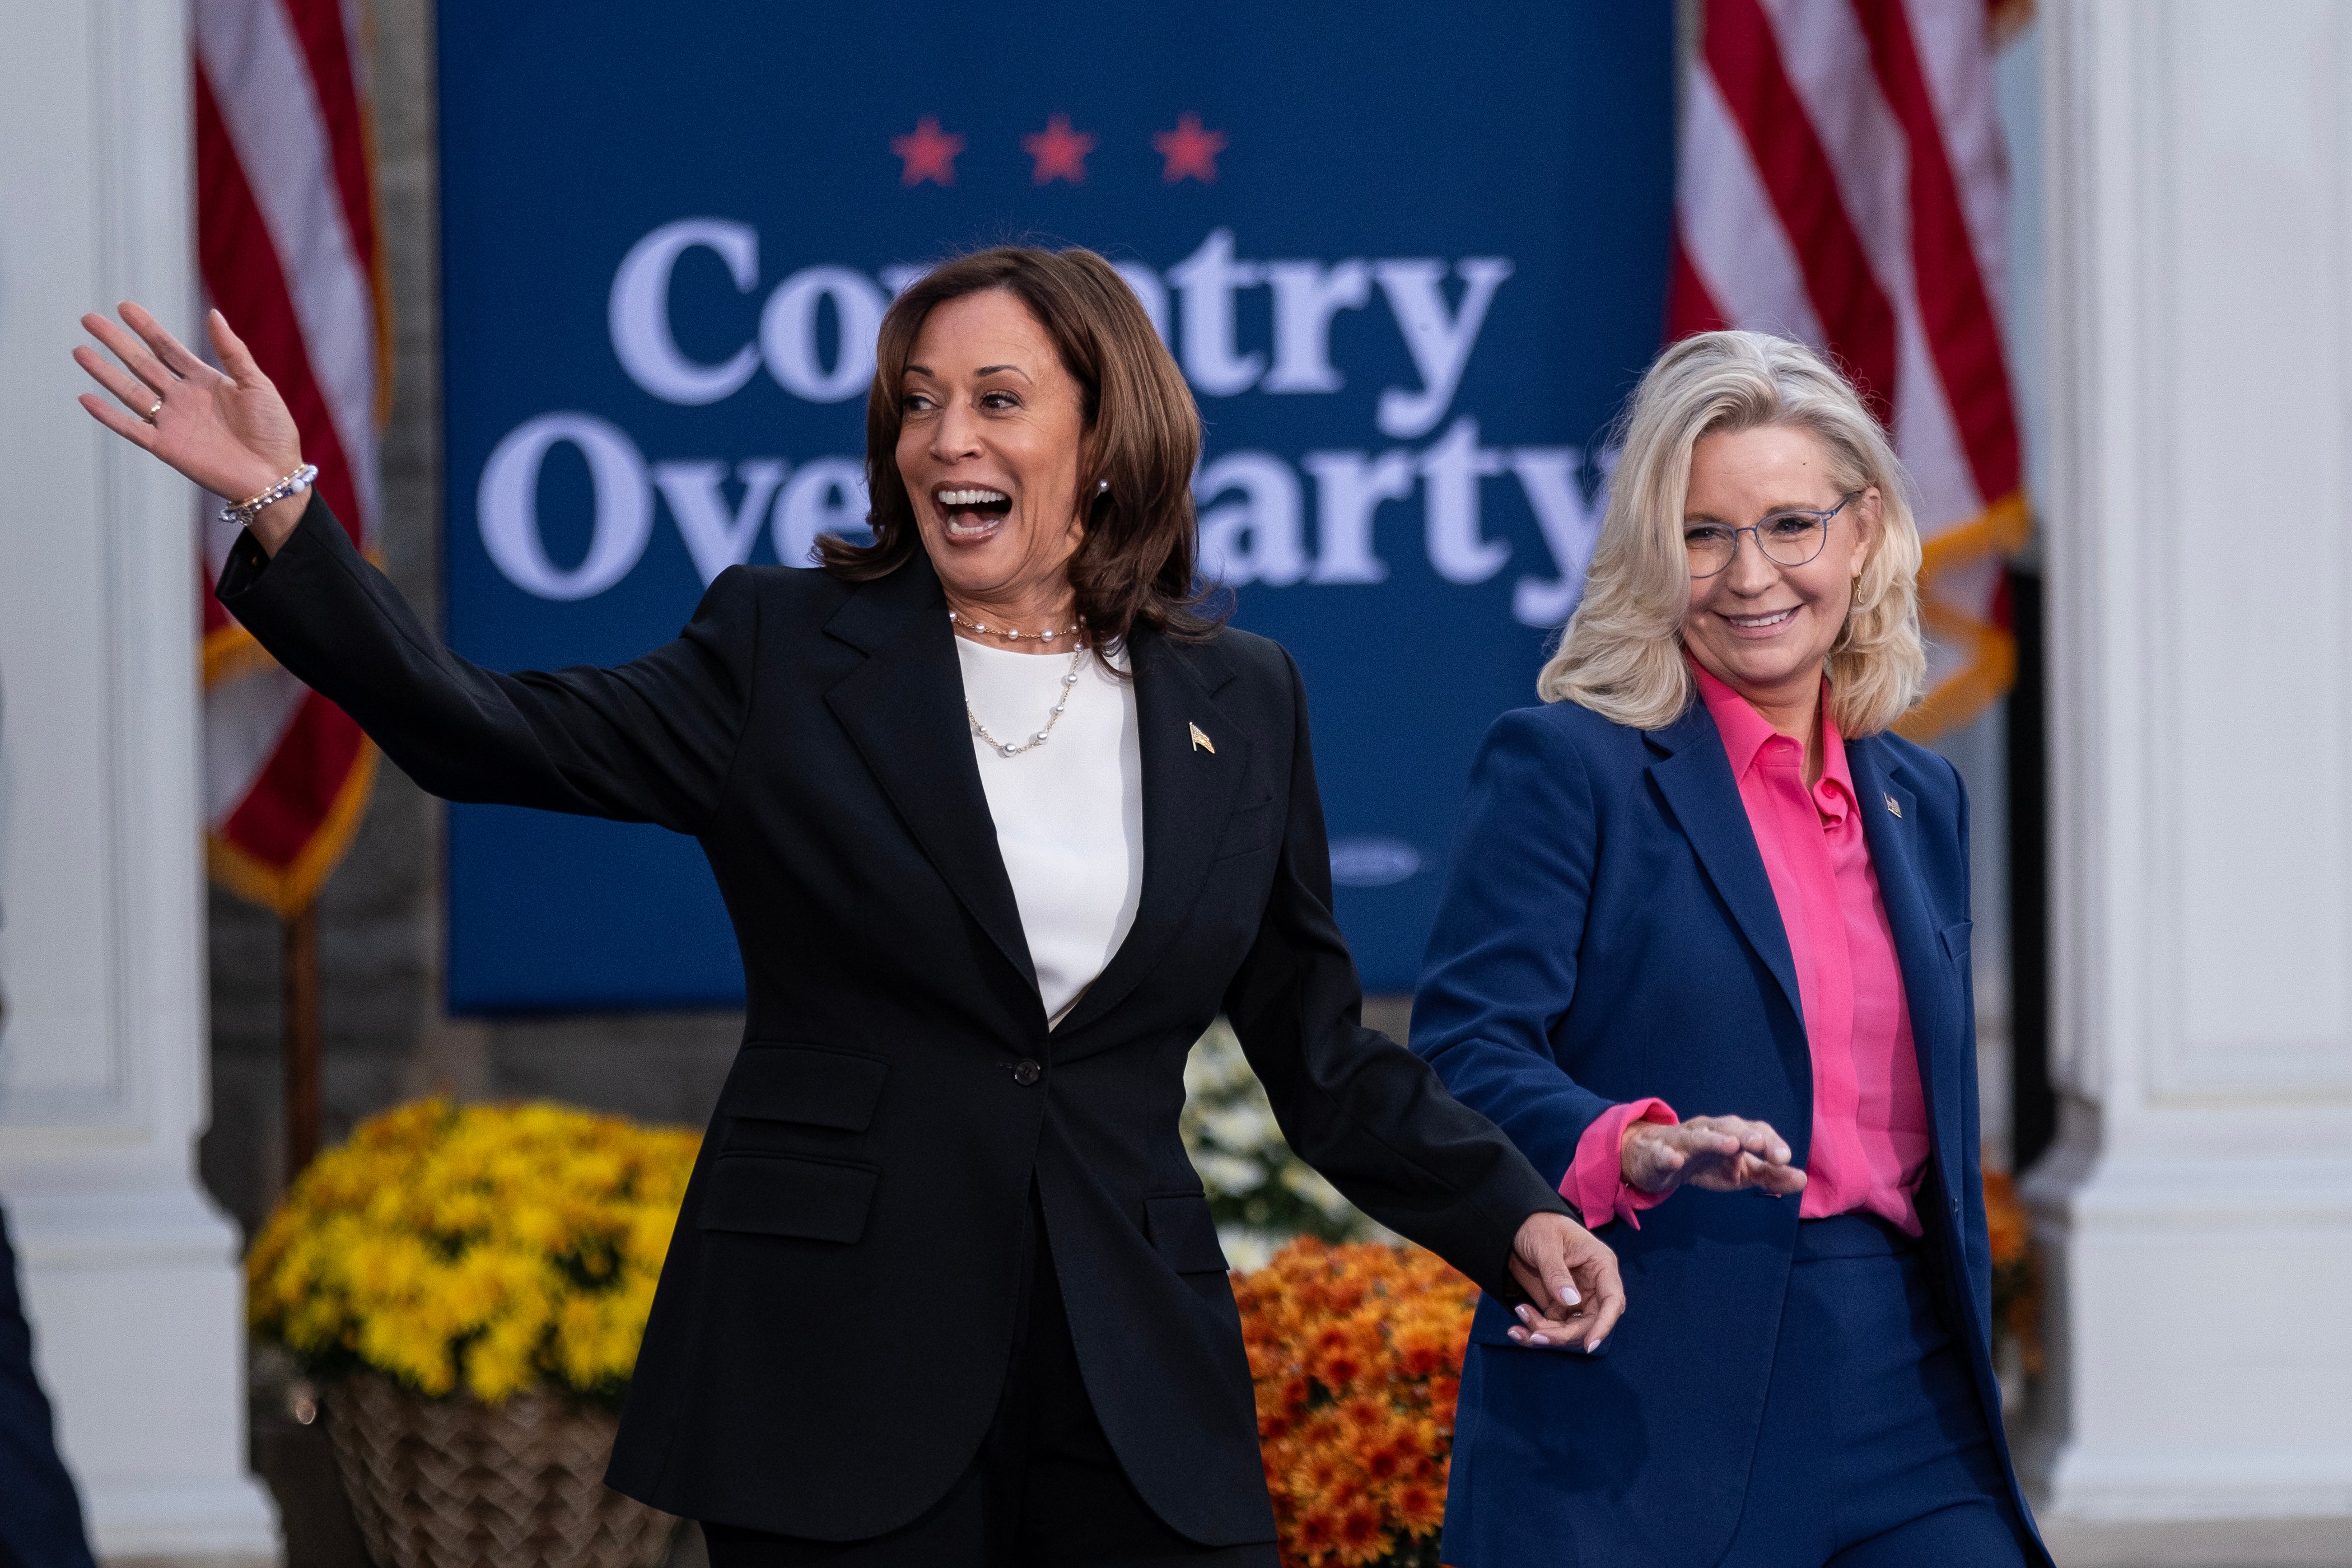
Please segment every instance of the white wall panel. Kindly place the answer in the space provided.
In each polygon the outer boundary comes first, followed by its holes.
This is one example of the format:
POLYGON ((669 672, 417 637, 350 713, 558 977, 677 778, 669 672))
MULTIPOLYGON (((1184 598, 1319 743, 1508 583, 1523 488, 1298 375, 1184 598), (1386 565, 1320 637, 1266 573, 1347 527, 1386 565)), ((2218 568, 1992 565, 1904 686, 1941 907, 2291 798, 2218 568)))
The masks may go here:
POLYGON ((2309 3, 2261 8, 2187 6, 2170 12, 2154 130, 2164 232, 2147 258, 2168 352, 2156 458, 2163 467, 2151 521, 2171 542, 2150 552, 2158 604, 2142 628, 2149 657, 2166 674, 2155 695, 2177 769, 2152 773, 2153 795, 2177 847, 2163 900, 2176 1005, 2155 1080, 2159 1095, 2265 1089, 2352 1090, 2352 774, 2347 773, 2347 671, 2352 668, 2352 510, 2346 491, 2347 270, 2345 237, 2347 25, 2340 6, 2309 3))
POLYGON ((205 1119, 201 837, 196 805, 194 498, 177 478, 96 426, 73 402, 87 381, 68 358, 81 311, 136 297, 182 329, 192 325, 187 20, 178 0, 0 0, 0 493, 14 498, 0 516, 0 973, 10 1008, 0 1031, 0 1191, 19 1250, 38 1362, 100 1553, 252 1560, 276 1552, 274 1510, 245 1469, 242 1309, 236 1237, 194 1183, 192 1143, 205 1119))
POLYGON ((2347 180, 2352 177, 2352 16, 2324 0, 2070 0, 2044 13, 2052 466, 2047 547, 2051 587, 2054 1043, 2067 1099, 2060 1143, 2028 1182, 2056 1294, 2046 1418, 2030 1450, 2060 1514, 2152 1517, 2352 1512, 2352 1447, 2335 1415, 2352 1400, 2352 1342, 2342 1331, 2352 1284, 2352 302, 2347 180))

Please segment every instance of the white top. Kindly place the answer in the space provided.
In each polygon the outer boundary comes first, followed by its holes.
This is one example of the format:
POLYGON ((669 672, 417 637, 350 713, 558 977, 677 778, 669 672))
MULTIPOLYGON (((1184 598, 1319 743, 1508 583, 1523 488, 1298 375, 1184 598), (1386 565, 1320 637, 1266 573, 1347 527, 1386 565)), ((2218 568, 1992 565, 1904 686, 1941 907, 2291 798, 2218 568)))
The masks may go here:
MULTIPOLYGON (((1133 683, 1113 675, 1097 654, 1087 652, 1049 742, 1007 758, 973 735, 979 770, 1049 1021, 1056 1026, 1108 963, 1132 927, 1139 903, 1144 859, 1139 727, 1133 683)), ((1017 743, 1043 730, 1072 665, 1066 654, 1026 654, 955 638, 968 705, 982 724, 1002 742, 1017 743)), ((1109 659, 1124 669, 1125 653, 1114 649, 1109 659)))

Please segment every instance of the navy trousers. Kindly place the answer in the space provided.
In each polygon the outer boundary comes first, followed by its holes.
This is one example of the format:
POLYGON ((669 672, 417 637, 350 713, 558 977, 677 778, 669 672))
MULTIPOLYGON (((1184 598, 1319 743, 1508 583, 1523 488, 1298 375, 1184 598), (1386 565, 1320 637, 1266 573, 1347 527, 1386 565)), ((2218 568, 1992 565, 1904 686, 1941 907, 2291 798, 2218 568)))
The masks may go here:
POLYGON ((18 1291, 16 1258, 7 1235, 5 1211, 0 1211, 0 1568, 91 1568, 78 1496, 55 1448, 51 1409, 34 1373, 31 1335, 18 1291))
POLYGON ((1722 1564, 1734 1568, 2021 1568, 2028 1560, 1983 1410, 1961 1352, 1944 1323, 1918 1244, 1874 1220, 1850 1215, 1801 1224, 1763 1421, 1740 1522, 1722 1564))

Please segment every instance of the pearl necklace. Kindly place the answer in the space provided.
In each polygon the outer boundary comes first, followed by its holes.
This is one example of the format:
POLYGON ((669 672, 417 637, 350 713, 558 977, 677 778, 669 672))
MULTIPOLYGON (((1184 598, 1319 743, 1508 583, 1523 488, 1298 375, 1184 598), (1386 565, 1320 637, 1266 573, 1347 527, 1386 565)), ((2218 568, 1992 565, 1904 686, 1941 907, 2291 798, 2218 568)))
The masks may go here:
POLYGON ((1052 707, 1044 728, 1019 742, 1006 742, 999 740, 986 728, 967 701, 967 715, 973 735, 1002 756, 1009 758, 1045 743, 1066 708, 1072 691, 1079 679, 1079 668, 1087 650, 1081 644, 1074 652, 1068 670, 1062 676, 1060 699, 1052 707))
POLYGON ((951 625, 975 633, 997 637, 1013 642, 1027 639, 1051 643, 1060 637, 1074 634, 1081 629, 1084 622, 1076 621, 1058 630, 1049 628, 1039 632, 1026 633, 1014 629, 1003 627, 992 628, 985 624, 966 618, 950 606, 948 613, 951 625))

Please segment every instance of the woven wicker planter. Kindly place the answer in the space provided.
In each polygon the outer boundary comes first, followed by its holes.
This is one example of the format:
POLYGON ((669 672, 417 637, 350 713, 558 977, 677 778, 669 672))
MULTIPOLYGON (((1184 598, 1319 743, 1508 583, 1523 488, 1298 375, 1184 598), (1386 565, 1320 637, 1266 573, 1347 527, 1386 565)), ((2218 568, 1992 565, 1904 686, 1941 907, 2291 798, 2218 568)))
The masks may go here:
POLYGON ((602 1479, 617 1426, 612 1417, 584 1412, 562 1397, 536 1392, 493 1408, 469 1399, 434 1401, 406 1392, 383 1378, 361 1375, 334 1385, 323 1403, 345 1489, 371 1555, 380 1568, 530 1568, 542 1564, 583 1568, 658 1568, 667 1553, 675 1519, 604 1488, 602 1479))

